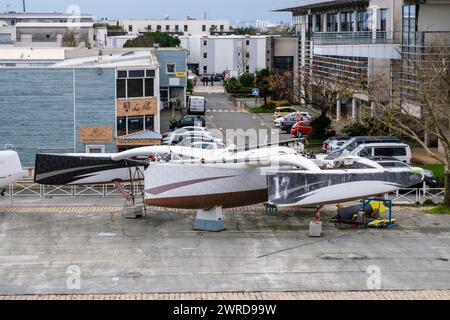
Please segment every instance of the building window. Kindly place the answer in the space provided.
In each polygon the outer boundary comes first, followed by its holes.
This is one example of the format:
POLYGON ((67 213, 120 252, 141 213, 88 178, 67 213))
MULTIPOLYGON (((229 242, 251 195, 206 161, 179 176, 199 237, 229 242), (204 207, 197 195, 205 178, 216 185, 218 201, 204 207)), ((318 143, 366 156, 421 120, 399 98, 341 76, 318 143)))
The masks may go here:
POLYGON ((130 70, 126 71, 122 70, 117 72, 118 78, 116 82, 116 94, 118 99, 137 98, 154 97, 154 82, 155 70, 130 70))
POLYGON ((250 58, 250 53, 248 52, 246 52, 246 58, 250 58))
POLYGON ((15 26, 16 23, 15 20, 11 20, 10 23, 11 26, 15 26))
POLYGON ((248 65, 246 65, 245 69, 247 73, 250 72, 250 66, 248 65))
POLYGON ((387 9, 381 9, 380 12, 380 30, 386 32, 387 30, 387 9))
POLYGON ((175 31, 178 32, 179 30, 179 25, 175 25, 175 31))
POLYGON ((144 97, 144 92, 143 79, 128 79, 127 82, 127 97, 130 98, 140 98, 144 97))
POLYGON ((127 119, 128 129, 127 134, 130 134, 143 131, 144 129, 144 117, 142 116, 137 116, 133 117, 128 117, 127 119))
POLYGON ((203 58, 206 59, 208 58, 208 54, 206 53, 207 52, 203 53, 203 58))
POLYGON ((145 81, 145 97, 153 97, 154 95, 154 79, 152 78, 147 78, 143 81, 145 81))
POLYGON ((147 115, 149 116, 145 116, 145 130, 152 131, 154 131, 154 116, 152 115, 147 115))
POLYGON ((208 41, 206 40, 204 40, 203 43, 204 46, 207 46, 208 45, 208 41))
POLYGON ((129 70, 128 73, 128 77, 131 78, 144 78, 145 76, 145 71, 143 70, 129 70))
POLYGON ((126 98, 126 80, 124 79, 118 79, 117 82, 117 98, 126 98))
POLYGON ((246 46, 250 46, 250 40, 246 40, 246 46))
POLYGON ((357 31, 363 32, 366 31, 370 31, 369 21, 371 17, 371 11, 364 10, 362 11, 358 11, 357 14, 357 31))
POLYGON ((352 32, 354 29, 355 17, 354 12, 342 12, 340 16, 341 31, 344 32, 352 32))
POLYGON ((220 25, 220 31, 223 32, 224 30, 224 25, 220 25))
POLYGON ((103 145, 86 145, 86 153, 105 153, 105 146, 103 145))
POLYGON ((151 31, 152 30, 152 26, 150 25, 148 25, 147 28, 148 31, 151 31))
POLYGON ((129 32, 133 32, 133 25, 129 25, 128 28, 129 32))
POLYGON ((203 74, 207 74, 208 72, 208 66, 203 66, 203 74))
POLYGON ((315 32, 322 32, 322 16, 319 14, 316 15, 315 28, 315 32))
POLYGON ((175 72, 176 68, 176 65, 174 64, 167 64, 166 67, 166 73, 171 74, 175 73, 176 71, 175 72))
POLYGON ((170 31, 170 25, 166 25, 166 31, 170 31))
POLYGON ((119 117, 121 118, 117 118, 117 134, 118 136, 122 136, 127 134, 127 121, 126 117, 119 117))
POLYGON ((188 25, 184 25, 184 32, 188 32, 188 25))
POLYGON ((307 35, 311 35, 313 31, 313 17, 312 15, 308 15, 307 18, 307 35))
POLYGON ((202 32, 206 32, 206 25, 202 25, 202 32))
POLYGON ((330 13, 332 14, 327 14, 327 32, 337 32, 338 30, 338 14, 336 13, 330 13))
POLYGON ((127 71, 118 71, 118 78, 121 79, 125 79, 129 76, 128 75, 127 71))
POLYGON ((405 5, 403 7, 402 30, 403 28, 403 40, 404 44, 409 45, 414 45, 416 42, 416 33, 418 30, 417 21, 419 5, 405 5))
POLYGON ((161 25, 157 25, 157 31, 161 31, 162 30, 162 26, 161 25))

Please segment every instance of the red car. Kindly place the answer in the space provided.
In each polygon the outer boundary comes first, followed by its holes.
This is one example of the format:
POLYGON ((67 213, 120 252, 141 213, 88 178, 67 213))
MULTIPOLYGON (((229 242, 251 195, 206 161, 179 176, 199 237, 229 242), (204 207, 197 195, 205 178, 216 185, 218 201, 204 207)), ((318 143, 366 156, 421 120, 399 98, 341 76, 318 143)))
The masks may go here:
POLYGON ((298 138, 300 138, 304 136, 307 136, 311 134, 313 129, 311 126, 311 121, 299 121, 293 126, 290 133, 298 138))

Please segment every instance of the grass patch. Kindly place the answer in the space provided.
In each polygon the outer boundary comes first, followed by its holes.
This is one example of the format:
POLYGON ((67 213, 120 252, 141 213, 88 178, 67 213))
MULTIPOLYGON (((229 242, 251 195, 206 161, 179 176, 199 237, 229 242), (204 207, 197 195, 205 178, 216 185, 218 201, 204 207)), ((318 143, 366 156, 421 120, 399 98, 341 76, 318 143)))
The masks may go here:
POLYGON ((437 180, 439 187, 443 188, 445 185, 445 170, 444 165, 440 164, 429 164, 427 165, 419 165, 421 168, 432 171, 433 173, 434 178, 437 180))
POLYGON ((450 207, 446 205, 442 204, 436 207, 425 211, 426 213, 433 214, 450 214, 450 207))
POLYGON ((253 113, 274 113, 276 107, 273 105, 260 105, 262 106, 255 107, 250 109, 250 112, 253 113))

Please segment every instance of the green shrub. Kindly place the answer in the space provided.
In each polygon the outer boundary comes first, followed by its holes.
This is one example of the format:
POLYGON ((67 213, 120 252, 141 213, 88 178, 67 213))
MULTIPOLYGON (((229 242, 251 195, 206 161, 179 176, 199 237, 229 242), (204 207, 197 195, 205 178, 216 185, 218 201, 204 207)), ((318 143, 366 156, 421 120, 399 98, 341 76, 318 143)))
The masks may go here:
POLYGON ((276 108, 290 106, 290 105, 289 101, 285 100, 275 101, 277 100, 270 100, 267 105, 271 106, 275 109, 276 108))
POLYGON ((192 79, 188 79, 187 82, 187 92, 191 94, 193 94, 194 90, 194 81, 193 83, 192 79))
POLYGON ((313 129, 311 134, 311 138, 316 139, 320 139, 324 140, 330 136, 332 120, 329 117, 322 115, 313 120, 311 124, 311 125, 313 129))
POLYGON ((255 87, 254 86, 255 78, 254 74, 253 74, 246 72, 240 76, 239 81, 242 87, 251 88, 255 87))
POLYGON ((267 104, 269 105, 263 105, 256 107, 255 107, 251 109, 250 110, 251 113, 273 113, 275 112, 275 108, 274 105, 273 105, 267 104))
POLYGON ((158 43, 160 47, 164 48, 171 47, 176 47, 180 45, 180 40, 164 32, 157 31, 155 32, 148 32, 135 38, 136 39, 129 40, 124 44, 123 48, 142 47, 153 47, 155 43, 158 43))
POLYGON ((242 86, 237 78, 233 77, 232 78, 226 79, 224 82, 224 86, 227 92, 237 91, 241 90, 242 86))

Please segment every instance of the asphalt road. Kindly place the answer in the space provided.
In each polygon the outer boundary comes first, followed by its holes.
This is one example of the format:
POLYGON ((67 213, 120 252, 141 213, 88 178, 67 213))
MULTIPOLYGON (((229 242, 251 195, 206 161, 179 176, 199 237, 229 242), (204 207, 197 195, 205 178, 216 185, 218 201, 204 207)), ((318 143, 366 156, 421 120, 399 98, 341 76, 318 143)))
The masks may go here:
POLYGON ((307 229, 314 212, 306 210, 298 211, 281 211, 279 216, 266 216, 260 206, 224 212, 227 231, 219 233, 192 232, 193 212, 166 210, 152 212, 145 218, 138 220, 128 220, 121 217, 121 200, 109 199, 109 207, 88 207, 83 199, 73 199, 68 207, 65 199, 38 200, 37 207, 32 202, 12 207, 2 199, 0 204, 0 294, 54 294, 208 292, 362 291, 371 289, 400 290, 450 289, 450 216, 437 216, 427 215, 414 209, 398 209, 399 228, 389 230, 362 230, 337 227, 328 221, 335 212, 330 206, 323 214, 324 234, 322 238, 309 238, 307 229))

